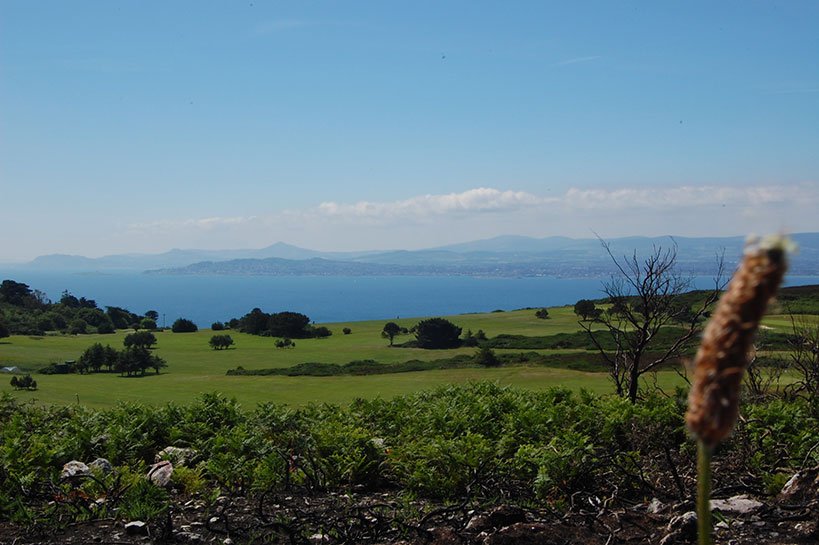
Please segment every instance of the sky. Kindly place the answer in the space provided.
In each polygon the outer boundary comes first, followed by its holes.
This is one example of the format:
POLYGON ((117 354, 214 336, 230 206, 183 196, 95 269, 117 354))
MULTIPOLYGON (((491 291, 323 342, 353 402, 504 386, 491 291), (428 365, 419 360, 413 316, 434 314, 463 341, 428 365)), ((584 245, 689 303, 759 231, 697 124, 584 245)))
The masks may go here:
POLYGON ((573 237, 645 235, 711 236, 819 229, 819 2, 542 2, 392 2, 10 1, 0 2, 0 261, 20 261, 51 253, 89 255, 166 251, 172 248, 259 248, 279 241, 319 250, 416 249, 506 234, 573 237))

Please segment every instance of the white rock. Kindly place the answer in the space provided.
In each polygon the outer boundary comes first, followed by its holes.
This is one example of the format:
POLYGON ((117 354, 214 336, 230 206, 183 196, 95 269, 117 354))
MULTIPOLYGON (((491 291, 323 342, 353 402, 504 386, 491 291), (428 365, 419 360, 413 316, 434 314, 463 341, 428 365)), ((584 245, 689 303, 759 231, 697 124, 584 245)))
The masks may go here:
POLYGON ((125 528, 126 534, 131 535, 146 535, 148 532, 148 527, 146 523, 142 521, 133 521, 125 524, 125 528))
POLYGON ((173 466, 171 462, 167 461, 162 461, 150 466, 147 477, 151 482, 160 487, 165 487, 169 485, 173 471, 173 466))
POLYGON ((88 464, 89 469, 98 471, 105 475, 111 474, 113 471, 113 466, 107 459, 103 458, 97 458, 88 464))
POLYGON ((66 479, 78 476, 83 476, 90 475, 90 469, 87 465, 80 461, 72 460, 64 465, 61 472, 61 479, 66 479))
POLYGON ((711 510, 717 510, 724 513, 741 514, 749 514, 763 507, 763 503, 750 498, 746 495, 739 495, 723 500, 710 500, 710 506, 711 510))
POLYGON ((660 512, 665 509, 665 505, 657 498, 653 498, 647 507, 647 512, 652 514, 656 514, 660 512))

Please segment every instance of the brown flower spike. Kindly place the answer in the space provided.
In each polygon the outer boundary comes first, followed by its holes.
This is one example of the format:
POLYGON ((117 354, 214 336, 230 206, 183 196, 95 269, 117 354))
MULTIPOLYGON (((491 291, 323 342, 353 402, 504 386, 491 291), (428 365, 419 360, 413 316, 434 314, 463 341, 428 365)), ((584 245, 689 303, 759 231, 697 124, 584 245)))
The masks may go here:
POLYGON ((695 360, 694 378, 689 397, 689 404, 686 419, 689 430, 708 447, 713 447, 731 432, 738 415, 738 401, 742 376, 748 362, 748 354, 753 344, 755 333, 769 301, 776 293, 786 270, 786 252, 791 243, 784 237, 771 237, 760 242, 748 244, 742 261, 731 280, 704 332, 702 341, 695 360))

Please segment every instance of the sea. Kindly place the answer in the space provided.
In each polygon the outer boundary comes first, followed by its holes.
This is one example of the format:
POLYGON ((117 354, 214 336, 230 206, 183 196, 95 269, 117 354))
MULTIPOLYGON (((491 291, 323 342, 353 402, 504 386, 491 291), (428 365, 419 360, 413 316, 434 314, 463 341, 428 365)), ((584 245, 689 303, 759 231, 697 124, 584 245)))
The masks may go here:
MULTIPOLYGON (((183 275, 165 275, 130 272, 69 272, 0 268, 0 279, 12 279, 44 292, 55 302, 65 289, 77 296, 95 300, 100 307, 118 306, 139 314, 155 309, 160 315, 159 325, 169 325, 179 317, 189 318, 203 328, 215 322, 241 317, 256 306, 266 312, 294 311, 307 315, 315 322, 340 322, 437 316, 575 304, 579 299, 600 299, 603 278, 556 278, 552 277, 486 278, 462 276, 281 276, 183 275)), ((819 284, 819 276, 794 276, 786 278, 786 285, 819 284)), ((693 280, 694 287, 705 288, 713 286, 713 278, 696 276, 693 280)))

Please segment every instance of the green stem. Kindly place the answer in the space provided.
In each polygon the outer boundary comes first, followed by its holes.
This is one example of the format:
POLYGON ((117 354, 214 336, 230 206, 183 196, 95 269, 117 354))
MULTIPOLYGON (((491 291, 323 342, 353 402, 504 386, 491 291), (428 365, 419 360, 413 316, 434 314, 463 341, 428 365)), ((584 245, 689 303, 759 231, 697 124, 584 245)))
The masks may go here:
POLYGON ((710 504, 711 482, 711 465, 712 447, 706 445, 703 441, 698 440, 698 484, 697 509, 699 545, 712 545, 711 537, 712 527, 710 504))

